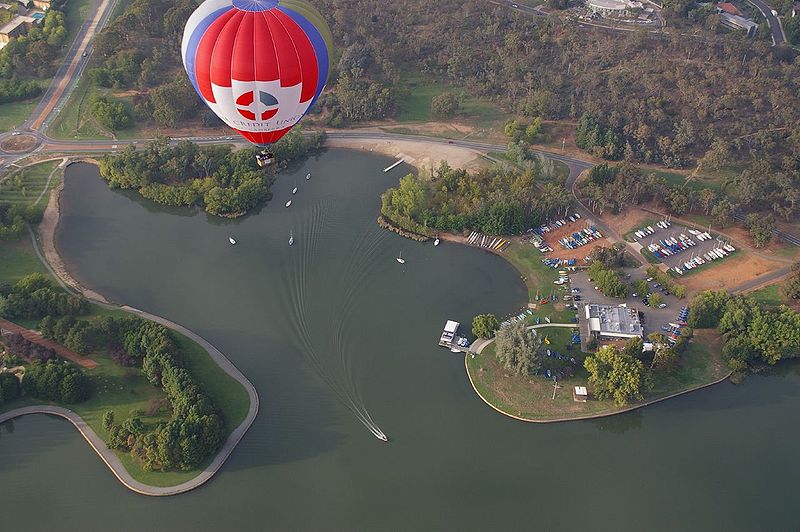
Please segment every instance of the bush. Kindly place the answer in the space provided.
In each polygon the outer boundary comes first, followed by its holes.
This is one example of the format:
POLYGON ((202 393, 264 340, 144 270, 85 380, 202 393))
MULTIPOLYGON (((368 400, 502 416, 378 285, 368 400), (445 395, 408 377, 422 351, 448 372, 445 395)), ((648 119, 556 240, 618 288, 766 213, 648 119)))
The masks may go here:
POLYGON ((495 334, 499 327, 499 323, 497 317, 493 314, 480 314, 482 315, 477 315, 473 318, 472 327, 472 333, 477 337, 487 339, 492 338, 495 334))

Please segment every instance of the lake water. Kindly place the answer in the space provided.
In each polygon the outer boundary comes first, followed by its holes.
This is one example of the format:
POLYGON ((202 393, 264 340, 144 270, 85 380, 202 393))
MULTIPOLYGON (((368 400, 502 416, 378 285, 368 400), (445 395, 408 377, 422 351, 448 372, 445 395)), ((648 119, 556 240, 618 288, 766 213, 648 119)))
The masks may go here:
POLYGON ((630 414, 600 420, 548 425, 528 425, 500 416, 483 404, 469 386, 461 357, 435 346, 446 318, 467 323, 478 312, 508 313, 524 303, 525 289, 514 270, 501 259, 481 251, 445 243, 437 248, 412 242, 376 228, 380 192, 403 176, 403 167, 384 175, 389 159, 366 153, 333 150, 280 177, 274 188, 275 200, 256 214, 237 221, 222 221, 191 210, 162 208, 130 194, 108 190, 93 166, 73 165, 67 171, 57 246, 80 280, 110 298, 161 315, 189 327, 219 347, 258 388, 262 411, 218 476, 197 491, 164 500, 139 496, 122 487, 68 422, 42 416, 26 417, 0 428, 0 494, 4 530, 410 530, 534 530, 798 529, 800 513, 791 502, 800 486, 797 453, 800 366, 787 366, 769 376, 755 376, 739 387, 727 383, 630 414), (392 439, 388 444, 377 441, 362 422, 367 416, 392 439), (296 183, 300 187, 289 210, 283 207, 296 183), (403 267, 394 260, 400 251, 407 262, 403 267), (291 231, 296 245, 286 245, 291 231))

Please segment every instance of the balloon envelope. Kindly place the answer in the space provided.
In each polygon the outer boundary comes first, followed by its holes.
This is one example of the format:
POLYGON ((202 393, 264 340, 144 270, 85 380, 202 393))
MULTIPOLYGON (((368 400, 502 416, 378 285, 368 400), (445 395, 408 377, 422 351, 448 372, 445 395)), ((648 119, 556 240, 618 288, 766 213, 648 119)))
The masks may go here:
POLYGON ((291 129, 309 110, 324 88, 328 78, 332 51, 332 38, 329 28, 318 11, 305 0, 205 0, 188 19, 182 41, 182 59, 188 76, 198 94, 219 118, 253 143, 263 145, 275 142, 291 129))

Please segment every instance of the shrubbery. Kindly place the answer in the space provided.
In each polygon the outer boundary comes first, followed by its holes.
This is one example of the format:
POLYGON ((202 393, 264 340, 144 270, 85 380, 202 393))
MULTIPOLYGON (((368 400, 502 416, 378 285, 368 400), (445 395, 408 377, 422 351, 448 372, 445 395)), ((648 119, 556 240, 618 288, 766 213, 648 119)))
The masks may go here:
POLYGON ((521 173, 500 169, 482 170, 475 173, 452 169, 443 161, 430 183, 412 174, 403 177, 397 188, 389 188, 382 196, 382 214, 396 224, 413 231, 428 234, 433 230, 459 232, 469 228, 493 235, 522 233, 531 226, 537 225, 550 216, 563 211, 571 202, 570 196, 562 187, 549 183, 538 183, 535 173, 529 170, 521 173))
POLYGON ((52 360, 43 363, 36 361, 27 366, 22 386, 25 393, 39 398, 68 404, 84 402, 91 394, 91 381, 81 370, 74 365, 52 360))
MULTIPOLYGON (((270 198, 271 169, 263 170, 258 167, 255 158, 257 152, 255 148, 234 151, 228 146, 201 147, 188 141, 181 142, 175 147, 170 146, 168 140, 163 138, 148 143, 144 149, 138 151, 132 146, 124 149, 118 156, 105 156, 100 163, 101 176, 113 187, 138 190, 142 196, 162 204, 177 206, 199 206, 211 214, 229 217, 241 216, 270 198)), ((318 134, 306 137, 296 128, 271 147, 279 166, 286 165, 321 147, 323 136, 318 134)))
POLYGON ((35 273, 22 278, 13 286, 4 285, 0 287, 0 316, 12 319, 18 318, 31 319, 39 319, 47 315, 77 315, 84 314, 88 308, 87 302, 84 298, 67 293, 60 289, 55 287, 51 281, 40 273, 35 273))
MULTIPOLYGON (((42 213, 34 207, 29 207, 19 204, 14 204, 0 203, 0 240, 16 240, 20 238, 25 230, 25 223, 38 223, 41 219, 42 213)), ((5 186, 13 185, 15 179, 11 178, 9 183, 4 183, 5 186)))

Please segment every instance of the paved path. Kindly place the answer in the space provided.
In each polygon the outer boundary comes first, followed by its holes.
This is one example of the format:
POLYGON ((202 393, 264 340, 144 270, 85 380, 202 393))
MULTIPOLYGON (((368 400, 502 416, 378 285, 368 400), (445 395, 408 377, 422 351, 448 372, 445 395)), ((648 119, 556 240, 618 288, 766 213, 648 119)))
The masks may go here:
MULTIPOLYGON (((188 337, 204 348, 219 367, 243 386, 248 394, 250 402, 248 413, 242 423, 233 430, 213 460, 199 475, 188 481, 172 487, 160 487, 148 486, 133 479, 113 452, 109 450, 100 437, 75 413, 65 408, 48 406, 27 407, 11 411, 0 416, 0 422, 16 417, 32 413, 52 413, 64 417, 72 422, 121 482, 130 489, 140 494, 154 496, 166 496, 180 494, 196 488, 208 481, 222 466, 254 421, 259 409, 259 399, 256 389, 252 384, 227 357, 209 342, 194 332, 165 318, 128 306, 118 306, 90 297, 86 297, 98 305, 110 309, 121 309, 146 319, 152 320, 188 337)), ((42 254, 33 231, 28 227, 36 255, 50 272, 65 288, 69 289, 61 278, 55 272, 42 254)))

